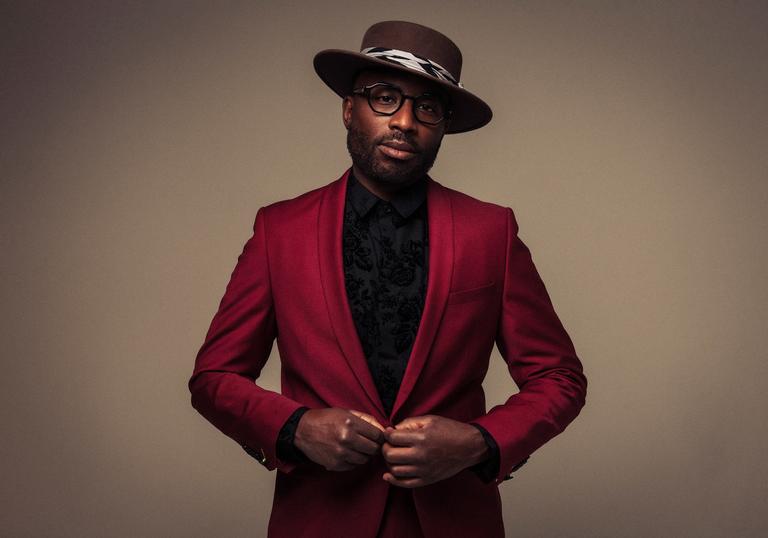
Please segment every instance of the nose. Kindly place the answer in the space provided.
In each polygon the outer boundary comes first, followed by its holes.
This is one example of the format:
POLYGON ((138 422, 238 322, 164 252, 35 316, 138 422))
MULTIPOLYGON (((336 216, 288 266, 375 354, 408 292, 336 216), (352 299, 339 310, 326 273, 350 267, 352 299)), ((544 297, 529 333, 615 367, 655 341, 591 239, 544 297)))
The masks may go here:
POLYGON ((413 100, 409 98, 405 98, 403 103, 399 110, 394 114, 390 118, 389 124, 390 128, 405 131, 413 131, 415 128, 416 119, 414 113, 413 104, 413 100))

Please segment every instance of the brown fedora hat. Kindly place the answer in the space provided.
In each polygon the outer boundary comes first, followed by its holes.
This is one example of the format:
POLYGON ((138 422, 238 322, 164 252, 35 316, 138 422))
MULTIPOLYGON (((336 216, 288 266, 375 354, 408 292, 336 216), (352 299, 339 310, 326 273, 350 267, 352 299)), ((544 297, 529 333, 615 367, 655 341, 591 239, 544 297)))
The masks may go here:
POLYGON ((314 68, 322 80, 339 96, 344 97, 350 93, 357 73, 366 68, 390 68, 425 78, 439 85, 451 100, 452 113, 446 134, 470 131, 486 125, 492 119, 492 111, 484 101, 464 89, 460 81, 462 58, 460 50, 449 38, 437 31, 419 24, 402 21, 383 21, 375 24, 368 29, 363 38, 360 52, 333 49, 323 50, 314 56, 314 68))

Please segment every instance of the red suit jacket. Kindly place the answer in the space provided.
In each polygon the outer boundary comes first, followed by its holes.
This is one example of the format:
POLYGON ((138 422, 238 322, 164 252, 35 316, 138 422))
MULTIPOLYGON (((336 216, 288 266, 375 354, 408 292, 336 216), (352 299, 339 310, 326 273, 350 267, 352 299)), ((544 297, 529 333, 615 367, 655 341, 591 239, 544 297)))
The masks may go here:
POLYGON ((413 500, 426 537, 504 536, 498 485, 515 465, 565 428, 584 406, 587 383, 570 339, 560 322, 526 247, 517 236, 518 227, 511 209, 475 199, 428 179, 427 199, 429 244, 428 285, 424 309, 409 361, 391 415, 384 412, 362 350, 346 298, 341 237, 348 171, 338 180, 293 199, 262 207, 256 214, 252 237, 246 242, 197 358, 189 384, 193 406, 221 431, 252 451, 258 451, 266 468, 278 470, 269 529, 269 536, 373 537, 378 529, 390 485, 381 479, 385 466, 381 456, 349 472, 330 472, 317 465, 291 465, 276 458, 276 440, 281 427, 298 407, 337 407, 367 412, 386 427, 412 416, 433 414, 482 425, 495 438, 500 450, 500 470, 496 481, 486 485, 469 469, 443 481, 413 490, 413 500), (482 384, 495 342, 520 391, 487 412, 482 384), (255 383, 276 339, 281 362, 281 393, 265 390, 255 383))

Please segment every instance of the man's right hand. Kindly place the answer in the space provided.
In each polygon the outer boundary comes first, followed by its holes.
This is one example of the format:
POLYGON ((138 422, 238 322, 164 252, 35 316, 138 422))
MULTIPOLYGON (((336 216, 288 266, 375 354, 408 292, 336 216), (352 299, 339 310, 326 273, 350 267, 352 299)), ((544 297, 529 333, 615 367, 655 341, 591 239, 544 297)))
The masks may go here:
POLYGON ((384 428, 372 417, 363 413, 337 408, 311 409, 302 415, 295 433, 294 444, 311 460, 332 471, 345 471, 367 462, 373 454, 379 452, 384 441, 384 428))

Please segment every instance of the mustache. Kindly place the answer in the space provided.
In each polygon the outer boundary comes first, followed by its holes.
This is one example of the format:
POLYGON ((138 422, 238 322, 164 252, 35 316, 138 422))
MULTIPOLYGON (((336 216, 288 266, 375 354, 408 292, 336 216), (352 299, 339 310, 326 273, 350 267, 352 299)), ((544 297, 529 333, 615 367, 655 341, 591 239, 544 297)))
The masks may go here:
POLYGON ((412 136, 408 134, 396 131, 391 134, 383 136, 376 140, 376 144, 383 144, 389 142, 397 142, 401 144, 407 144, 410 148, 411 151, 421 153, 422 149, 416 142, 412 136))

